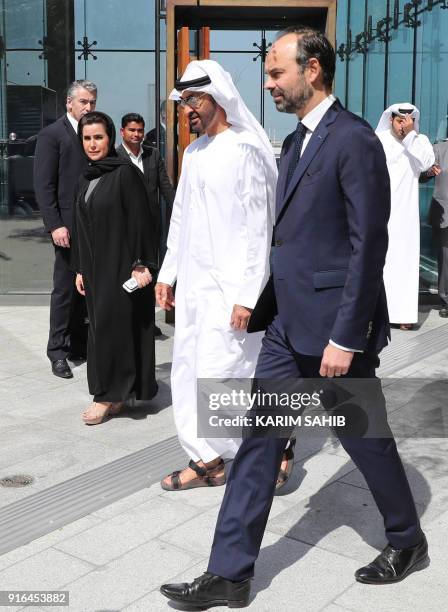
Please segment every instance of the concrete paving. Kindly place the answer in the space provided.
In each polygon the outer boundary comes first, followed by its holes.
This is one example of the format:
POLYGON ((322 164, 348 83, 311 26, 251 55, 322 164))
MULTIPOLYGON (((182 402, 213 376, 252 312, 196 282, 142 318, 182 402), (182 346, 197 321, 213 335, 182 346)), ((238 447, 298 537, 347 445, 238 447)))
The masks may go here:
MULTIPOLYGON (((290 482, 275 499, 256 570, 249 610, 261 611, 343 612, 438 611, 446 608, 447 586, 445 540, 448 536, 448 437, 447 403, 448 347, 419 362, 408 365, 384 382, 390 417, 430 546, 431 566, 401 583, 381 588, 357 584, 352 574, 359 566, 373 559, 385 543, 381 520, 365 481, 333 437, 301 438, 297 446, 295 470, 290 482)), ((71 610, 79 612, 168 610, 173 608, 158 592, 161 583, 194 579, 205 570, 224 487, 165 493, 156 483, 0 556, 0 590, 69 590, 71 610)), ((131 409, 97 427, 85 427, 79 415, 89 401, 85 364, 74 367, 74 379, 65 381, 52 376, 45 352, 49 311, 44 299, 40 305, 20 306, 20 298, 0 304, 0 478, 17 474, 29 474, 36 480, 25 488, 0 488, 0 508, 6 506, 175 435, 169 388, 173 328, 164 323, 160 312, 157 317, 165 335, 157 342, 157 373, 161 391, 149 406, 131 409)), ((393 346, 404 346, 431 330, 446 331, 446 324, 429 305, 421 308, 421 326, 413 332, 393 331, 393 346)), ((10 611, 21 609, 40 610, 44 607, 3 607, 10 611)))

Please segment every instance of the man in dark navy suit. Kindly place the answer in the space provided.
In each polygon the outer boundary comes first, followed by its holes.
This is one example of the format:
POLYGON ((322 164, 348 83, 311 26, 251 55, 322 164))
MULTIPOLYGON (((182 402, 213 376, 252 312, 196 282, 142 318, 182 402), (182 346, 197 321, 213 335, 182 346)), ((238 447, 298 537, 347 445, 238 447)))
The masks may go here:
MULTIPOLYGON (((252 314, 249 325, 251 330, 266 329, 254 381, 326 377, 365 378, 374 381, 379 352, 388 343, 389 327, 382 273, 388 243, 387 228, 390 206, 389 177, 381 144, 368 124, 343 108, 330 93, 336 64, 334 50, 324 35, 309 29, 291 29, 281 33, 269 53, 266 64, 267 80, 265 87, 270 91, 278 111, 297 114, 299 121, 296 131, 285 139, 281 157, 277 196, 273 273, 252 314)), ((192 583, 165 585, 160 590, 170 599, 204 607, 215 605, 243 608, 249 601, 250 584, 272 501, 286 440, 272 437, 249 437, 244 440, 234 461, 217 523, 208 571, 192 583)), ((427 562, 427 543, 420 526, 410 488, 391 432, 387 430, 389 436, 380 438, 338 435, 341 443, 365 478, 384 520, 388 545, 374 561, 356 572, 356 580, 370 584, 397 582, 427 562)), ((381 400, 378 411, 385 411, 381 400)))
POLYGON ((45 228, 51 235, 55 251, 53 283, 50 306, 50 326, 47 355, 52 364, 52 370, 55 375, 62 378, 72 378, 73 374, 66 360, 69 355, 72 359, 84 358, 86 353, 87 329, 84 320, 86 313, 84 298, 75 290, 75 275, 70 266, 70 235, 76 186, 86 162, 84 158, 77 134, 78 123, 82 116, 96 108, 97 86, 90 81, 80 80, 72 83, 68 88, 66 104, 67 113, 39 133, 35 152, 34 183, 36 198, 42 215, 45 228))

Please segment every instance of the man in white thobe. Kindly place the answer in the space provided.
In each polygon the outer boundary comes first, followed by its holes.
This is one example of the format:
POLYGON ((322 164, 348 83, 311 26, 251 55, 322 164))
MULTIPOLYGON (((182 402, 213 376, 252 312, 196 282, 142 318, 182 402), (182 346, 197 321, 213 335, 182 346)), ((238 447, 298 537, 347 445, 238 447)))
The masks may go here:
POLYGON ((184 107, 192 132, 203 134, 187 147, 184 154, 181 175, 173 207, 168 238, 168 249, 156 284, 156 296, 160 307, 169 310, 174 304, 172 287, 176 281, 176 323, 171 381, 174 416, 180 442, 191 460, 188 468, 169 475, 162 482, 162 487, 171 490, 225 484, 225 474, 222 458, 235 456, 240 441, 224 438, 200 438, 197 432, 197 378, 249 378, 253 376, 263 334, 247 334, 246 329, 251 311, 268 278, 277 169, 272 147, 263 129, 247 108, 228 74, 213 60, 192 61, 170 96, 184 107))
POLYGON ((389 244, 384 271, 384 278, 390 322, 399 325, 401 329, 411 329, 418 319, 419 266, 420 246, 419 194, 418 183, 420 173, 431 167, 435 159, 431 143, 425 135, 419 134, 419 111, 413 104, 401 103, 390 106, 383 114, 377 127, 376 131, 385 151, 391 186, 391 212, 388 226, 389 244))

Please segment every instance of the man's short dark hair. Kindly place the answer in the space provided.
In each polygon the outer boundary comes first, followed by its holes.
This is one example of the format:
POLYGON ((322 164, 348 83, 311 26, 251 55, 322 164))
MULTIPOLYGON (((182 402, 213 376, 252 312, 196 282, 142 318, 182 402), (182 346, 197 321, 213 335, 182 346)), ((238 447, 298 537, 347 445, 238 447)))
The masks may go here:
POLYGON ((316 58, 321 66, 323 82, 326 87, 331 88, 334 79, 336 59, 333 47, 325 34, 317 30, 311 28, 296 26, 292 26, 278 33, 276 40, 277 40, 289 34, 296 34, 298 38, 296 60, 298 65, 302 68, 307 65, 311 58, 316 58))
POLYGON ((145 122, 143 118, 140 114, 136 113, 128 113, 123 116, 121 120, 121 124, 122 128, 125 128, 129 123, 134 122, 145 125, 145 122))

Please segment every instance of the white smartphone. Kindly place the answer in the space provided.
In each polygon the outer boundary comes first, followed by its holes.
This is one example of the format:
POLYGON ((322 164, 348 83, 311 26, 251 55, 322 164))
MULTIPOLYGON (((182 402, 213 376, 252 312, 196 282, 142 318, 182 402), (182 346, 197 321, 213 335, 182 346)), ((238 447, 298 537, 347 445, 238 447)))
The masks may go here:
POLYGON ((131 293, 139 288, 138 284, 135 278, 132 277, 126 281, 123 285, 123 289, 129 293, 131 293))

